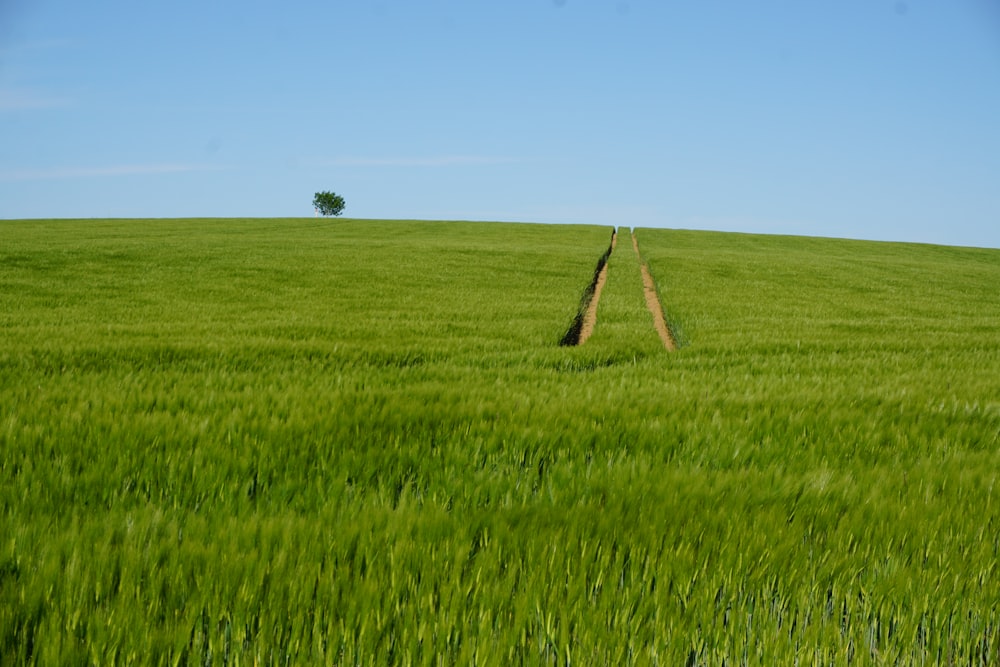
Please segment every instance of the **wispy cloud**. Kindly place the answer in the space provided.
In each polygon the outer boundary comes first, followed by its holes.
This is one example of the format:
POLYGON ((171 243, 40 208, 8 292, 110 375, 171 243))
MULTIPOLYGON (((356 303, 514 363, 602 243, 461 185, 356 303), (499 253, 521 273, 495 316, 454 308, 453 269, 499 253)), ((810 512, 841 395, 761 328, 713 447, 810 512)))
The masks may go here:
POLYGON ((4 65, 3 77, 6 83, 0 86, 0 112, 56 108, 72 106, 74 101, 62 95, 52 93, 32 84, 26 73, 37 73, 40 67, 39 58, 58 57, 45 52, 61 51, 74 46, 72 41, 60 39, 40 39, 13 43, 7 45, 0 43, 0 63, 4 65))
POLYGON ((76 46, 79 42, 70 39, 60 38, 40 38, 35 39, 15 41, 5 44, 0 44, 0 57, 8 58, 22 54, 36 52, 70 48, 76 46))
POLYGON ((141 175, 150 175, 223 170, 223 167, 208 165, 176 164, 148 164, 144 165, 124 165, 97 167, 88 167, 25 169, 0 169, 0 181, 60 180, 65 179, 141 175))
POLYGON ((307 166, 338 167, 441 167, 511 164, 522 160, 507 157, 467 155, 440 155, 442 156, 378 157, 342 157, 303 161, 307 166))
POLYGON ((25 89, 0 88, 0 111, 15 111, 64 107, 71 105, 71 101, 65 98, 53 96, 25 89))

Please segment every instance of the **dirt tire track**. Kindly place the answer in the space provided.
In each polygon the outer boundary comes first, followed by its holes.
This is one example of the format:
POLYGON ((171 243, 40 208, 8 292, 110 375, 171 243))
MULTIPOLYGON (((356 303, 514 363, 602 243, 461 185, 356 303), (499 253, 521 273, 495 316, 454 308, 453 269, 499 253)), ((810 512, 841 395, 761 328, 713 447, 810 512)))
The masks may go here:
POLYGON ((601 291, 606 281, 607 271, 607 262, 616 246, 617 238, 617 229, 613 228, 609 247, 602 256, 599 261, 591 282, 587 287, 583 295, 579 309, 572 323, 560 342, 560 346, 581 346, 592 333, 596 324, 596 313, 601 291))
POLYGON ((655 283, 647 265, 643 260, 639 249, 634 229, 631 234, 633 247, 636 257, 640 264, 646 303, 653 317, 655 328, 667 351, 674 351, 678 349, 677 343, 665 319, 662 306, 656 288, 655 283))
MULTIPOLYGON (((605 261, 599 272, 595 282, 592 296, 587 306, 580 331, 579 338, 577 345, 583 345, 592 334, 596 325, 598 305, 602 291, 607 279, 608 265, 607 261, 605 261)), ((610 249, 608 253, 609 258, 616 246, 617 240, 617 229, 612 234, 610 249)))

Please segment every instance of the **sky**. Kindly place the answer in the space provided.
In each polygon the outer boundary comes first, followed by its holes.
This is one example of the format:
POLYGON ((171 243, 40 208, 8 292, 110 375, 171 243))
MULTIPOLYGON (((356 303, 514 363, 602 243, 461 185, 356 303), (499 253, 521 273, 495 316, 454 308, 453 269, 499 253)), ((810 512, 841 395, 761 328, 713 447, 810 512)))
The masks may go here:
POLYGON ((198 0, 0 0, 0 219, 32 218, 313 216, 312 194, 329 189, 346 198, 345 217, 576 223, 808 235, 1000 248, 1000 0, 198 0))

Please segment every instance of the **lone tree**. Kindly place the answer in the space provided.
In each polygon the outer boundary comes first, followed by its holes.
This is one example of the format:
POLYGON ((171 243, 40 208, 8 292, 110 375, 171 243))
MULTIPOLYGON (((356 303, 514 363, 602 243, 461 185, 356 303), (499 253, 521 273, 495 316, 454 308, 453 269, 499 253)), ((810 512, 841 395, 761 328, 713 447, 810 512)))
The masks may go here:
POLYGON ((345 201, 343 197, 332 192, 325 191, 316 193, 314 197, 313 204, 316 210, 324 216, 339 216, 345 207, 345 201))

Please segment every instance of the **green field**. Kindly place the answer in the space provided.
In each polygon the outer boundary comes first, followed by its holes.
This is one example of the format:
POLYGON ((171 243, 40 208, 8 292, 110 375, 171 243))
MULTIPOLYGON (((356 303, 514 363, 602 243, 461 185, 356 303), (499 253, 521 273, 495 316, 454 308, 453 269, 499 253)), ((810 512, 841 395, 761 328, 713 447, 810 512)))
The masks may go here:
POLYGON ((681 350, 668 353, 654 331, 626 227, 611 257, 593 338, 581 347, 561 347, 613 227, 251 218, 224 220, 0 221, 0 665, 572 664, 751 665, 993 665, 1000 657, 1000 341, 1000 250, 648 229, 635 232, 681 350))

